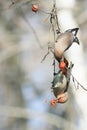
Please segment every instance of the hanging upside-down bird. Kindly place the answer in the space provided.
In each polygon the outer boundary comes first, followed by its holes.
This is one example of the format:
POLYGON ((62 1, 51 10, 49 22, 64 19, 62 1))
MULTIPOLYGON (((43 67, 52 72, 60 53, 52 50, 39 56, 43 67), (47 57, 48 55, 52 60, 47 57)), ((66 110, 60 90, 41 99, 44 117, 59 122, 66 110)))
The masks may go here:
POLYGON ((68 88, 67 83, 67 79, 65 75, 63 74, 61 70, 55 75, 53 82, 52 81, 53 85, 52 83, 52 88, 54 95, 56 98, 57 99, 52 99, 51 101, 51 105, 54 106, 55 106, 56 103, 65 103, 68 99, 68 97, 67 86, 68 88))
POLYGON ((55 106, 56 103, 63 103, 67 102, 68 98, 68 90, 70 79, 71 73, 70 73, 73 66, 72 62, 69 67, 68 64, 67 65, 63 60, 60 64, 60 68, 59 72, 55 75, 52 83, 52 88, 54 95, 56 98, 57 99, 52 99, 51 101, 51 105, 54 106, 55 106), (65 64, 64 66, 61 64, 65 64))
POLYGON ((70 29, 64 32, 65 33, 60 33, 57 38, 55 44, 54 48, 54 52, 55 58, 58 60, 56 61, 60 61, 64 52, 71 46, 73 42, 77 42, 75 43, 79 44, 79 41, 77 37, 76 36, 79 29, 80 28, 73 28, 75 29, 70 29))

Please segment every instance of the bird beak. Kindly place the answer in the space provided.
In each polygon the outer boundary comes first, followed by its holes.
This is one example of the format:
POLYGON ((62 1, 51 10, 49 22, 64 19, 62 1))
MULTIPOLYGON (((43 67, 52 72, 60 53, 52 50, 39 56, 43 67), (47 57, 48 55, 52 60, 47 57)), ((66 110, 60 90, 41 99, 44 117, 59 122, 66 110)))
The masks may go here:
POLYGON ((78 38, 76 36, 74 40, 72 41, 75 42, 78 44, 80 44, 78 38))

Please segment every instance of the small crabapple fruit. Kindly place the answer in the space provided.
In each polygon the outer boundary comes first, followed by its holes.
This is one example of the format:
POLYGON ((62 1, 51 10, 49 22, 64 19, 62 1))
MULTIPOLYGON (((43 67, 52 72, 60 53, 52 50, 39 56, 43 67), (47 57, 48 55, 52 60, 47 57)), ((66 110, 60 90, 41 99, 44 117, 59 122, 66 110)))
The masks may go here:
POLYGON ((65 69, 66 65, 67 64, 63 61, 62 60, 59 64, 59 68, 62 70, 63 69, 65 69))
POLYGON ((37 12, 39 9, 38 5, 34 5, 36 4, 32 5, 32 10, 33 12, 37 12))

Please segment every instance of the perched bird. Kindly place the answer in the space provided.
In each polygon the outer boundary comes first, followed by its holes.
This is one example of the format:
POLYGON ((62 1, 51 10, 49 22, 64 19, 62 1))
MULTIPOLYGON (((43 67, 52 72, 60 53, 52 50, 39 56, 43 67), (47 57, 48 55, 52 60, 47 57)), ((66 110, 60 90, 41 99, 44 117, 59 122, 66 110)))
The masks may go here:
POLYGON ((54 52, 55 58, 59 61, 60 61, 62 57, 64 52, 71 46, 73 42, 77 42, 75 43, 79 44, 79 41, 77 37, 76 36, 79 29, 80 28, 73 28, 75 29, 70 29, 64 32, 65 33, 60 33, 57 38, 54 46, 54 52))

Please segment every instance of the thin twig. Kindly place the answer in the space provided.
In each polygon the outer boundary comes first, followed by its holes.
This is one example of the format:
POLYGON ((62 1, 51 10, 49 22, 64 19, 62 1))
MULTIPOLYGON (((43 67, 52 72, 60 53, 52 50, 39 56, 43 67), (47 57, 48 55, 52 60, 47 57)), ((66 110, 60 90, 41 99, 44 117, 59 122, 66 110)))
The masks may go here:
POLYGON ((66 68, 67 70, 70 75, 71 77, 72 75, 72 79, 75 87, 77 88, 79 86, 82 88, 86 91, 87 91, 87 90, 84 86, 83 88, 83 85, 81 85, 73 75, 67 66, 66 68), (77 87, 76 84, 75 83, 77 83, 77 87))
POLYGON ((54 0, 54 4, 55 12, 56 21, 58 32, 60 32, 59 22, 58 22, 57 9, 56 4, 56 0, 54 0))

